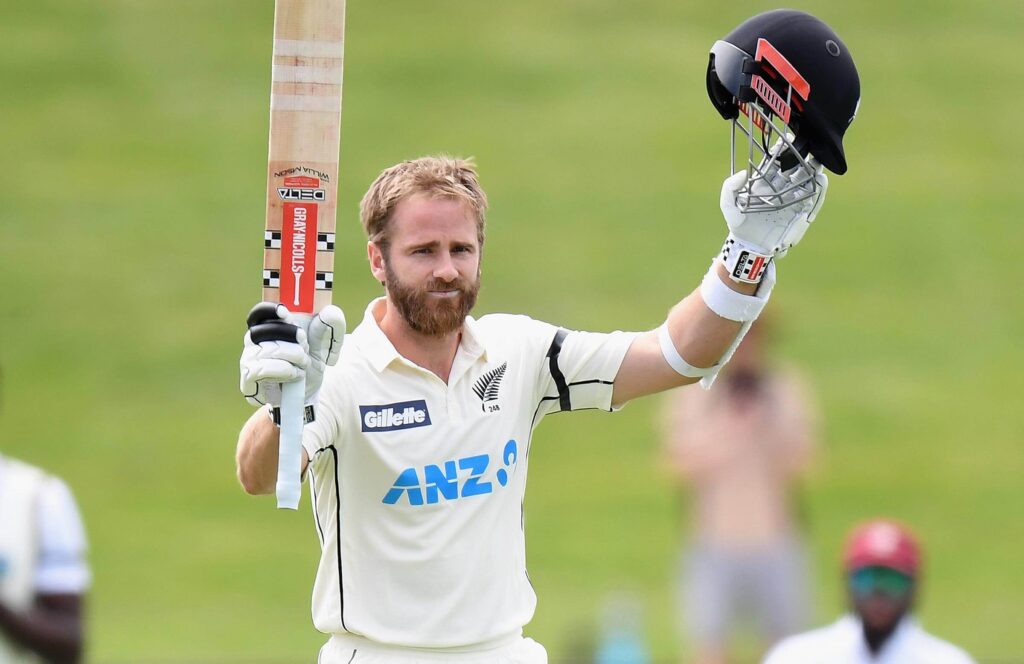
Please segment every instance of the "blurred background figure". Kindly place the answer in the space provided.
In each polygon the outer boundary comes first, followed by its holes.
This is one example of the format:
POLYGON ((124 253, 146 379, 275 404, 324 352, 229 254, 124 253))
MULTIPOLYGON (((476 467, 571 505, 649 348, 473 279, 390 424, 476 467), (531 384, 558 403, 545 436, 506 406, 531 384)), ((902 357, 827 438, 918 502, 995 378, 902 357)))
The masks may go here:
POLYGON ((641 603, 637 597, 631 594, 619 594, 611 597, 605 604, 601 613, 600 639, 593 660, 595 664, 649 664, 651 659, 643 638, 643 612, 641 603))
POLYGON ((853 530, 846 543, 843 568, 851 612, 829 626, 785 639, 769 653, 764 664, 814 664, 825 661, 831 664, 973 664, 973 660, 962 649, 926 633, 913 618, 914 601, 920 586, 921 553, 914 536, 906 527, 889 520, 875 520, 860 525, 853 530))
POLYGON ((90 572, 85 560, 86 543, 83 526, 72 494, 64 482, 28 464, 0 455, 0 664, 74 664, 81 660, 83 649, 83 597, 90 583, 90 572))
POLYGON ((740 627, 751 626, 765 648, 804 627, 808 609, 806 560, 796 515, 794 492, 816 446, 817 413, 796 371, 779 369, 767 360, 767 319, 755 323, 710 391, 694 387, 670 392, 665 403, 663 442, 668 470, 691 497, 692 513, 688 519, 692 529, 681 560, 680 598, 695 654, 685 659, 700 664, 726 663, 740 627))

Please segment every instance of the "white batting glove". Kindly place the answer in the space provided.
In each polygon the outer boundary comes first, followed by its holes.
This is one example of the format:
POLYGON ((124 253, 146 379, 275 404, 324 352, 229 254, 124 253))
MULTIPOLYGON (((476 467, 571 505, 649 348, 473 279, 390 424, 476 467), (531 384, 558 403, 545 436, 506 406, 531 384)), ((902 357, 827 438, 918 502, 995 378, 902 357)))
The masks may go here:
POLYGON ((818 191, 808 197, 814 187, 811 176, 799 164, 786 172, 776 170, 771 176, 771 185, 763 181, 754 182, 749 194, 742 192, 747 181, 747 171, 738 172, 724 180, 720 201, 720 206, 730 232, 722 250, 721 259, 733 280, 757 284, 772 260, 783 256, 800 241, 823 205, 829 182, 819 163, 809 157, 815 167, 813 179, 818 191), (747 202, 744 198, 755 197, 759 194, 770 195, 773 191, 779 191, 792 186, 794 190, 783 195, 783 200, 796 200, 807 195, 804 200, 779 208, 767 210, 741 210, 740 205, 747 202))
POLYGON ((308 407, 316 403, 326 366, 333 366, 337 361, 346 330, 346 323, 342 311, 334 305, 328 305, 312 318, 307 331, 303 321, 290 313, 284 305, 264 302, 253 307, 247 318, 248 330, 245 335, 242 355, 240 361, 240 389, 248 402, 254 405, 271 405, 275 410, 280 406, 281 384, 305 378, 305 402, 308 407))
POLYGON ((307 332, 310 360, 309 365, 306 369, 306 403, 311 404, 316 402, 326 367, 333 366, 337 363, 346 331, 346 319, 341 309, 334 305, 328 305, 315 315, 310 322, 307 332))

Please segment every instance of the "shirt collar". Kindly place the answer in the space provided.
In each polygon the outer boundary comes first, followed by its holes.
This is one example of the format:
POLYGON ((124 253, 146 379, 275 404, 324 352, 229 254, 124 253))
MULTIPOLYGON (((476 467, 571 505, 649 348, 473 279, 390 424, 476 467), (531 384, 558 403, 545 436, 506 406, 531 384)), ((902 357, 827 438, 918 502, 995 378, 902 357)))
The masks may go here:
MULTIPOLYGON (((362 322, 353 332, 352 337, 363 351, 370 363, 377 372, 381 372, 397 359, 408 360, 401 356, 379 326, 375 312, 382 312, 386 305, 386 297, 380 297, 371 301, 366 308, 362 322)), ((464 354, 472 361, 482 357, 486 360, 486 349, 481 341, 478 326, 473 317, 467 316, 464 322, 458 353, 464 354)))

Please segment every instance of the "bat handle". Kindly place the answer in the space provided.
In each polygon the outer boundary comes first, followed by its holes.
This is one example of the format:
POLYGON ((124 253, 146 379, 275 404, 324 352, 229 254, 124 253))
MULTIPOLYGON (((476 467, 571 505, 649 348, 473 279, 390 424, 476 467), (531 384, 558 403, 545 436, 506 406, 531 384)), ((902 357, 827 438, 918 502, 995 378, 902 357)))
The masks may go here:
POLYGON ((282 391, 280 417, 279 457, 276 490, 278 508, 296 510, 299 504, 301 491, 301 458, 302 448, 301 444, 304 422, 305 380, 301 380, 282 384, 282 391))

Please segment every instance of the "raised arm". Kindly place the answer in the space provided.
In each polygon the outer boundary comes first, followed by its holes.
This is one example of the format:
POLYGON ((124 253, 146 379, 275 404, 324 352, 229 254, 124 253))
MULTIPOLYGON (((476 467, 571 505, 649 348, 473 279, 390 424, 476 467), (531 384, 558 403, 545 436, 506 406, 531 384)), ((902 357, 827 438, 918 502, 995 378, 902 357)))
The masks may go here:
POLYGON ((697 289, 672 308, 663 326, 638 337, 625 356, 615 380, 613 404, 620 405, 634 398, 702 380, 708 387, 767 302, 775 283, 775 258, 785 255, 801 238, 823 204, 828 180, 818 165, 810 178, 799 167, 777 176, 793 182, 791 194, 797 200, 784 207, 761 211, 737 203, 737 199, 748 185, 747 172, 741 171, 726 179, 723 185, 720 204, 730 231, 722 250, 697 289))
MULTIPOLYGON (((671 309, 666 320, 667 332, 679 356, 695 368, 712 367, 722 358, 739 334, 744 323, 719 316, 706 304, 698 288, 671 309)), ((635 340, 626 355, 615 380, 613 403, 619 405, 637 397, 696 382, 702 378, 695 370, 690 377, 677 372, 665 357, 660 338, 664 333, 659 330, 645 332, 635 340)), ((722 266, 718 263, 706 279, 718 278, 722 286, 752 301, 759 299, 753 296, 758 284, 731 283, 722 266)))
POLYGON ((860 107, 860 77, 849 51, 836 33, 818 18, 796 10, 776 10, 750 17, 711 46, 706 82, 709 99, 722 117, 732 123, 730 158, 734 173, 723 184, 720 204, 730 231, 721 254, 699 289, 673 308, 660 334, 650 333, 635 340, 617 375, 613 399, 619 405, 634 397, 699 380, 708 387, 770 295, 775 261, 798 243, 821 208, 828 184, 823 168, 841 176, 848 170, 842 140, 860 107), (747 306, 742 298, 751 293, 742 284, 759 285, 747 306), (828 44, 828 58, 816 44, 828 44))
MULTIPOLYGON (((240 432, 236 450, 237 476, 245 491, 251 495, 272 494, 276 488, 280 430, 271 415, 279 411, 282 384, 304 378, 306 423, 315 421, 319 391, 325 369, 337 362, 346 329, 345 319, 340 309, 332 305, 323 308, 310 323, 308 332, 294 324, 287 308, 280 304, 259 303, 249 313, 240 366, 240 389, 249 402, 260 407, 247 421, 240 432)), ((309 460, 307 452, 302 450, 301 473, 305 473, 309 460)))

